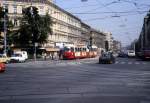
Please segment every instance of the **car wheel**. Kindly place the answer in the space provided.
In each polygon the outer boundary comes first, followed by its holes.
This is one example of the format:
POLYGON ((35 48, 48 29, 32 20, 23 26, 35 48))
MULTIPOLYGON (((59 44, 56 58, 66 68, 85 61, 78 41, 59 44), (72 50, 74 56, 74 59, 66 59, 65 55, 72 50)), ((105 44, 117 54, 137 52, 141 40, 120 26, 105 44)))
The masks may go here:
POLYGON ((6 63, 7 64, 10 62, 7 60, 6 63))
POLYGON ((112 61, 108 62, 111 64, 114 62, 112 61))

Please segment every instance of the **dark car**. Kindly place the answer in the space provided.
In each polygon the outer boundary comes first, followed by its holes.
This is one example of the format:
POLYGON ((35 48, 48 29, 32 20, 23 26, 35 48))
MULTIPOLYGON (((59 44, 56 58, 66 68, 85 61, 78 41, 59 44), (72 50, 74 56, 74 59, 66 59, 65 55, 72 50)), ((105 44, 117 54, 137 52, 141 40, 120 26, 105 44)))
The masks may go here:
POLYGON ((125 58, 128 57, 127 53, 121 52, 118 54, 118 58, 119 57, 125 58))
POLYGON ((115 58, 112 53, 108 52, 106 52, 102 54, 99 58, 99 63, 103 63, 101 64, 106 63, 110 64, 115 63, 115 58))

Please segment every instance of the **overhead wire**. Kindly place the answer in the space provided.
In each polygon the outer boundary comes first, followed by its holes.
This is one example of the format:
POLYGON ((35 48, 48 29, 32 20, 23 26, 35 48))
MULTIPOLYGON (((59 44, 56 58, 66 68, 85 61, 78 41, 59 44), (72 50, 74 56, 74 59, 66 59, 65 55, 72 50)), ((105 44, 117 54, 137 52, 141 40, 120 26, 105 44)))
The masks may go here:
MULTIPOLYGON (((122 20, 121 16, 119 17, 121 21, 123 24, 123 26, 124 24, 127 31, 126 24, 124 22, 124 20, 122 20)), ((98 0, 96 0, 98 3, 104 6, 105 5, 98 0)), ((106 9, 110 10, 112 12, 114 11, 109 8, 107 6, 106 9)), ((119 14, 115 13, 116 16, 119 16, 117 15, 119 14)), ((119 0, 119 1, 120 1, 121 0, 119 0)), ((111 15, 111 17, 112 17, 112 16, 111 15)), ((129 36, 129 35, 128 34, 128 36, 129 36)))
POLYGON ((144 4, 138 3, 134 1, 128 0, 118 0, 121 1, 129 3, 136 4, 140 6, 142 5, 145 6, 150 6, 150 4, 144 4))
MULTIPOLYGON (((96 18, 88 19, 82 21, 88 21, 101 20, 111 18, 116 18, 120 17, 118 18, 125 16, 138 15, 139 15, 137 12, 133 14, 128 15, 130 14, 122 15, 117 16, 119 17, 115 16, 108 16, 96 18)), ((123 23, 123 25, 124 25, 124 24, 123 23)))
POLYGON ((95 4, 91 5, 85 5, 79 6, 69 7, 63 8, 66 9, 75 9, 78 8, 76 9, 80 8, 84 8, 88 7, 97 6, 99 4, 95 4))
POLYGON ((124 0, 119 0, 121 1, 129 3, 133 5, 134 5, 137 10, 137 11, 140 15, 141 13, 139 10, 141 9, 137 6, 140 5, 138 3, 134 1, 124 0))
POLYGON ((113 4, 118 3, 117 1, 112 1, 112 2, 105 4, 96 8, 86 11, 83 12, 92 12, 96 10, 104 8, 113 4))
MULTIPOLYGON (((115 13, 119 14, 117 13, 121 14, 132 13, 138 12, 136 11, 115 11, 111 12, 88 12, 90 13, 84 12, 77 12, 79 13, 75 12, 77 13, 71 13, 74 14, 110 14, 115 13)), ((149 11, 146 10, 144 11, 138 11, 141 13, 145 13, 149 11)))

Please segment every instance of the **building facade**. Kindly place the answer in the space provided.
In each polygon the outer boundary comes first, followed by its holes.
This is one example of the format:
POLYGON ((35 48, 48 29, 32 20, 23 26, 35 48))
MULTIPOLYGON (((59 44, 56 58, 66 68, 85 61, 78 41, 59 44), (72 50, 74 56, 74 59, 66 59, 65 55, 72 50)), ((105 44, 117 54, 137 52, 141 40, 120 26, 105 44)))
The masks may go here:
POLYGON ((60 8, 51 1, 53 0, 32 0, 32 3, 31 0, 6 0, 2 2, 0 2, 1 7, 2 6, 6 6, 4 7, 8 9, 8 11, 9 19, 12 21, 15 26, 15 28, 19 27, 20 23, 20 19, 22 16, 22 10, 27 7, 32 6, 33 6, 37 7, 40 15, 44 15, 47 13, 51 16, 53 23, 52 29, 53 35, 49 35, 48 39, 48 43, 43 46, 48 47, 54 47, 56 43, 76 43, 80 41, 81 39, 81 20, 73 15, 64 10, 60 8))
POLYGON ((88 25, 82 22, 81 25, 81 31, 82 29, 81 34, 81 40, 82 44, 89 45, 91 34, 91 27, 88 25))
POLYGON ((109 47, 110 48, 111 48, 112 42, 112 34, 110 33, 104 33, 94 29, 91 29, 91 27, 85 23, 83 22, 78 18, 70 13, 66 11, 54 4, 52 0, 2 0, 4 1, 0 2, 0 6, 2 6, 8 9, 8 15, 10 20, 11 20, 15 27, 15 29, 18 29, 20 25, 20 21, 22 17, 22 13, 23 9, 30 6, 34 6, 37 7, 40 15, 46 15, 47 12, 51 17, 53 22, 52 29, 53 34, 48 36, 48 43, 41 45, 45 48, 52 48, 64 45, 65 43, 74 44, 80 44, 89 45, 90 39, 91 36, 92 38, 93 45, 95 45, 99 48, 101 48, 105 49, 105 41, 108 41, 109 47))
POLYGON ((121 42, 117 41, 118 40, 113 40, 113 52, 115 53, 119 53, 121 50, 121 42))
POLYGON ((113 40, 114 40, 112 36, 112 33, 108 32, 105 32, 105 38, 106 36, 105 43, 105 47, 106 51, 112 51, 113 49, 113 40))
POLYGON ((105 43, 106 37, 105 33, 102 32, 98 30, 92 28, 91 30, 91 34, 93 45, 96 45, 98 48, 105 49, 105 43))

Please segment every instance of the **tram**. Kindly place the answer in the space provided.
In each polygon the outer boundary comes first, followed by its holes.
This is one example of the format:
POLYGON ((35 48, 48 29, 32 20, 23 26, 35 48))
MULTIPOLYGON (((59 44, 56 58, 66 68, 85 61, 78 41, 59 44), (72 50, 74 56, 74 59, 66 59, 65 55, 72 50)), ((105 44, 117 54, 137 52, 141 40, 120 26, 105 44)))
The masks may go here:
POLYGON ((78 59, 89 58, 93 58, 97 56, 97 47, 95 46, 93 46, 89 48, 87 46, 83 45, 75 45, 77 46, 71 45, 65 45, 63 49, 61 51, 61 57, 64 59, 78 59))

